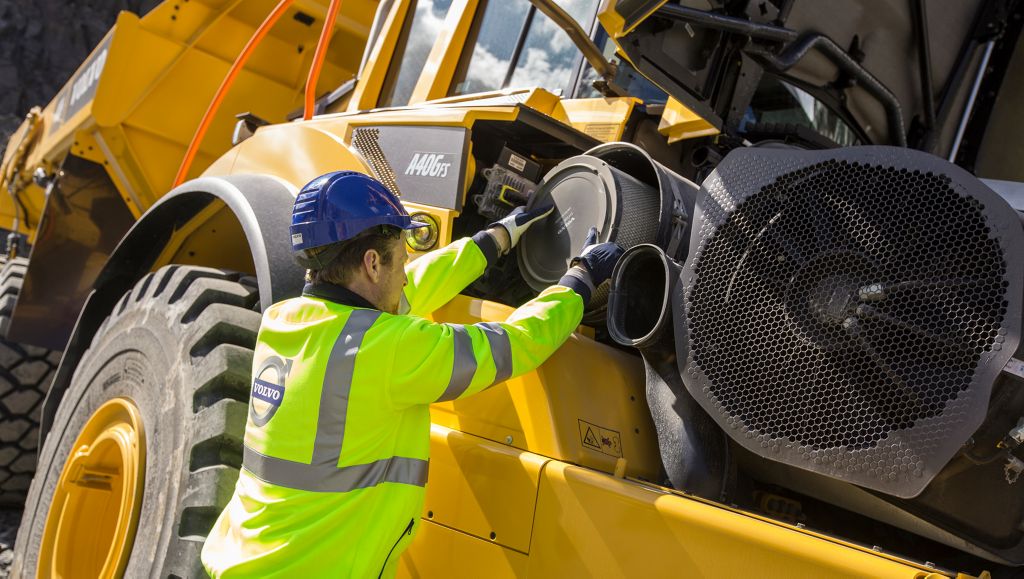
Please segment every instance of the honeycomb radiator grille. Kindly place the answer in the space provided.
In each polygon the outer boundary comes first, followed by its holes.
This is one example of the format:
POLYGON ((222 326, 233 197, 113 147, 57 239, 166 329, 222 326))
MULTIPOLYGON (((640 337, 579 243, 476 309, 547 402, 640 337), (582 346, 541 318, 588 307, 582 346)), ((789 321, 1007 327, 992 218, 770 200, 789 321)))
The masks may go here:
POLYGON ((966 174, 929 156, 880 146, 825 152, 744 151, 729 157, 705 183, 689 261, 682 275, 687 338, 679 357, 686 386, 733 438, 761 455, 900 496, 918 494, 985 418, 992 380, 1012 353, 1020 323, 1020 275, 1010 271, 1011 232, 1021 233, 1011 210, 997 206, 1002 201, 966 174))

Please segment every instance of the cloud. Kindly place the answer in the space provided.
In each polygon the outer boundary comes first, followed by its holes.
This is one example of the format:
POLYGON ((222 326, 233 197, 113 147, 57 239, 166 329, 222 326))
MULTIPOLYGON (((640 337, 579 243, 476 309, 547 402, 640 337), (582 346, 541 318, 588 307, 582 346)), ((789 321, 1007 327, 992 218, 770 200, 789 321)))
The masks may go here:
POLYGON ((541 49, 535 48, 525 49, 525 63, 521 58, 520 63, 512 77, 511 85, 517 87, 540 86, 552 90, 564 89, 571 73, 572 58, 567 59, 563 58, 554 65, 550 62, 548 53, 541 49))
POLYGON ((481 44, 477 44, 474 49, 470 67, 467 73, 465 82, 458 92, 464 94, 472 92, 483 92, 500 88, 506 74, 508 65, 507 60, 500 59, 485 48, 481 44))
MULTIPOLYGON (((528 6, 525 0, 505 1, 488 3, 485 19, 466 74, 466 79, 456 88, 459 94, 500 89, 509 66, 508 58, 511 54, 528 6)), ((534 16, 526 41, 510 83, 512 87, 543 87, 553 91, 566 88, 579 52, 565 31, 539 11, 534 16)), ((596 0, 559 0, 559 5, 585 27, 589 25, 596 7, 596 0)))

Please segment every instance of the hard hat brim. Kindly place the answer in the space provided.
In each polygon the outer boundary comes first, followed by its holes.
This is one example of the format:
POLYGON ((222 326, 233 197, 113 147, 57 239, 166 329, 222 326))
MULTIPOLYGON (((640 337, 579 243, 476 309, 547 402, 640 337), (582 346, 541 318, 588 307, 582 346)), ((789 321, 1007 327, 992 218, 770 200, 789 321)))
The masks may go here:
POLYGON ((404 230, 409 230, 421 228, 425 227, 429 227, 429 224, 427 223, 416 221, 410 221, 410 223, 402 228, 404 230))

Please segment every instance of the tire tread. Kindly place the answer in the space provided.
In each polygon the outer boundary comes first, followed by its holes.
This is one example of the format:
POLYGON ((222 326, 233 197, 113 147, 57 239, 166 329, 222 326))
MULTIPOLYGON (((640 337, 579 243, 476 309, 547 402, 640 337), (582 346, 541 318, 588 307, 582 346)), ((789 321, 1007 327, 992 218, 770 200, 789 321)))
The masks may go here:
POLYGON ((23 285, 28 263, 26 258, 17 257, 12 259, 3 257, 0 268, 0 453, 4 464, 0 466, 0 506, 17 507, 24 503, 36 466, 40 418, 43 401, 51 383, 60 359, 59 352, 12 342, 6 338, 17 299, 23 285))

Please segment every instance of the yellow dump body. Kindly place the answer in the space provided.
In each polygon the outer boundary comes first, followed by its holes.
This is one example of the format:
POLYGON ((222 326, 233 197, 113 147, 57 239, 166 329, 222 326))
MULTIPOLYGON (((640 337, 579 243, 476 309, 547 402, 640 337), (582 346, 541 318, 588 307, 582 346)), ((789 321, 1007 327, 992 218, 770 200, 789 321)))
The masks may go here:
MULTIPOLYGON (((9 141, 3 163, 3 187, 12 189, 27 209, 19 227, 33 239, 43 209, 44 191, 31 179, 37 169, 52 175, 69 152, 104 166, 129 209, 136 218, 172 187, 173 180, 197 126, 230 66, 276 3, 268 0, 195 0, 163 3, 141 18, 123 11, 112 29, 45 109, 25 122, 9 141)), ((328 2, 295 1, 255 50, 223 100, 187 177, 194 177, 230 147, 237 114, 249 112, 271 123, 285 123, 290 112, 301 111, 305 83, 328 2)), ((371 0, 347 0, 336 19, 334 35, 318 84, 327 92, 355 76, 377 6, 371 0)), ((13 200, 5 194, 0 197, 0 227, 11 228, 15 215, 13 200)))

